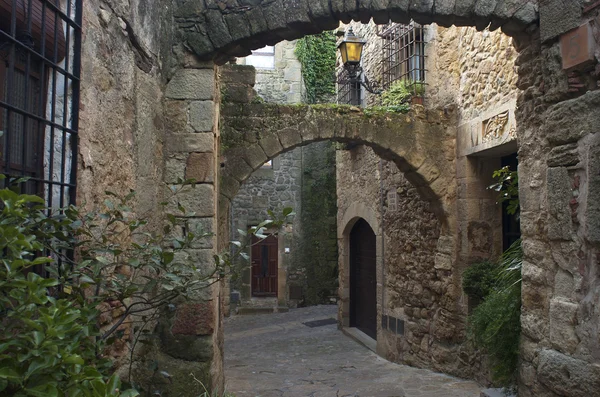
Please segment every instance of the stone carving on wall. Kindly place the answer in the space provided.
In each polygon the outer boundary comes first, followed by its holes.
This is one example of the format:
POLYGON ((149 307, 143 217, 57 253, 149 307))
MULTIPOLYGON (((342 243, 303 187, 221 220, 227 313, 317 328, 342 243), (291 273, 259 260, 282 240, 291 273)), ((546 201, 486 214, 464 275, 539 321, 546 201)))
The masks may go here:
POLYGON ((496 140, 502 138, 507 127, 509 119, 509 111, 507 110, 483 122, 483 133, 482 142, 485 143, 496 140))
POLYGON ((514 113, 516 106, 516 101, 511 101, 480 116, 459 126, 458 131, 458 152, 459 156, 470 155, 489 154, 489 150, 503 147, 496 154, 504 151, 508 153, 514 151, 517 137, 516 121, 514 113), (513 146, 504 146, 508 144, 513 146))

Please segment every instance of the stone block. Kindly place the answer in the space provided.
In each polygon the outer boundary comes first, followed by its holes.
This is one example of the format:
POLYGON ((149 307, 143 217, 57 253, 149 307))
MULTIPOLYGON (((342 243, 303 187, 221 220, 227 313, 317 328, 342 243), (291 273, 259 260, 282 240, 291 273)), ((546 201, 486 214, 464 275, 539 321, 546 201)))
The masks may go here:
POLYGON ((165 100, 164 104, 165 114, 165 121, 167 128, 170 133, 183 133, 187 131, 188 115, 187 116, 188 106, 188 102, 180 100, 165 100))
POLYGON ((228 102, 241 103, 250 103, 257 95, 255 90, 251 86, 238 84, 231 84, 224 87, 223 94, 223 100, 228 102))
POLYGON ((224 173, 236 179, 237 181, 242 182, 246 180, 252 173, 255 170, 247 164, 243 157, 243 149, 232 149, 227 152, 225 157, 223 160, 225 167, 224 173))
POLYGON ((334 18, 331 13, 328 0, 312 0, 308 2, 310 9, 311 19, 321 28, 325 30, 333 30, 339 26, 339 21, 334 18))
POLYGON ((215 326, 214 305, 213 301, 197 303, 185 303, 177 306, 175 317, 171 331, 173 335, 193 335, 197 336, 202 335, 211 335, 214 331, 215 326))
POLYGON ((214 98, 215 84, 215 74, 213 69, 179 69, 167 85, 165 93, 166 98, 173 99, 206 100, 211 100, 214 98))
POLYGON ((167 151, 172 154, 179 153, 190 153, 194 152, 201 153, 213 153, 215 145, 214 137, 212 133, 194 133, 190 134, 184 134, 170 135, 166 137, 167 151))
MULTIPOLYGON (((214 235, 215 231, 214 218, 187 218, 185 224, 185 233, 193 233, 197 238, 190 244, 190 248, 199 249, 211 249, 215 247, 215 237, 214 235), (199 237, 206 234, 210 234, 204 237, 199 237)), ((180 238, 184 237, 184 227, 180 225, 174 233, 174 237, 180 238)))
POLYGON ((302 137, 299 131, 295 128, 290 127, 282 130, 278 132, 279 139, 281 143, 284 150, 288 150, 300 145, 302 142, 302 137))
POLYGON ((574 28, 579 27, 582 16, 582 6, 580 0, 575 0, 566 2, 562 0, 548 0, 543 2, 539 6, 540 28, 540 36, 542 41, 546 41, 554 39, 574 28))
POLYGON ((433 162, 429 161, 425 161, 418 169, 417 171, 423 178, 429 184, 436 180, 440 175, 440 171, 437 166, 433 162))
POLYGON ((555 349, 564 353, 574 353, 577 347, 579 340, 576 334, 575 327, 577 323, 577 315, 578 305, 561 299, 552 299, 550 303, 549 318, 550 316, 550 341, 555 349))
POLYGON ((549 349, 545 349, 539 352, 538 380, 547 387, 563 396, 570 397, 588 397, 597 395, 600 388, 600 365, 577 359, 549 349))
POLYGON ((215 163, 214 154, 210 153, 190 153, 186 161, 185 176, 186 179, 193 179, 197 182, 202 183, 210 183, 214 182, 215 176, 215 163))
POLYGON ((434 268, 438 270, 452 270, 453 265, 452 260, 452 259, 449 255, 439 254, 435 254, 434 268))
POLYGON ((569 204, 572 197, 571 186, 567 169, 563 167, 557 167, 555 168, 548 168, 547 173, 548 209, 548 237, 552 240, 570 240, 572 235, 572 224, 571 211, 569 204))
POLYGON ((409 10, 410 14, 415 20, 420 19, 422 24, 427 24, 433 21, 431 17, 434 5, 434 0, 421 0, 417 1, 411 1, 409 10))
POLYGON ((456 0, 454 12, 455 16, 455 20, 459 26, 463 26, 466 22, 468 24, 472 24, 472 20, 474 13, 476 2, 479 0, 456 0))
POLYGON ((600 132, 597 131, 593 139, 593 143, 589 147, 587 171, 588 179, 588 192, 587 205, 584 217, 586 225, 587 235, 588 241, 598 244, 600 241, 600 132))
POLYGON ((266 21, 261 7, 254 7, 246 12, 246 17, 248 21, 252 35, 258 35, 263 33, 268 32, 268 25, 266 21))
POLYGON ((186 154, 181 154, 172 156, 166 159, 165 164, 165 171, 164 182, 173 184, 178 182, 178 180, 184 180, 186 177, 185 173, 186 163, 186 154))
POLYGON ((243 154, 244 152, 244 158, 250 167, 255 170, 260 168, 268 159, 267 155, 266 155, 261 146, 257 143, 250 145, 244 149, 243 154))
POLYGON ((218 10, 211 9, 207 13, 207 29, 208 35, 215 48, 221 48, 225 47, 230 44, 233 40, 223 16, 223 14, 218 10))
MULTIPOLYGON (((543 318, 536 315, 524 312, 521 316, 521 322, 522 334, 527 337, 534 341, 538 342, 542 340, 547 336, 548 330, 548 326, 546 318, 543 318)), ((524 311, 529 309, 524 303, 523 308, 524 311)), ((523 288, 530 287, 525 284, 523 288)), ((531 286, 532 289, 536 287, 531 286)))
POLYGON ((226 65, 220 68, 221 83, 225 83, 225 85, 232 84, 238 84, 250 86, 254 86, 256 81, 256 70, 254 66, 248 65, 235 65, 230 64, 226 65))
POLYGON ((235 41, 241 40, 252 36, 251 27, 246 18, 246 13, 234 13, 225 14, 224 18, 227 28, 232 40, 235 41))
POLYGON ((209 55, 215 50, 213 45, 208 36, 205 32, 186 31, 184 34, 184 40, 188 47, 196 54, 203 59, 209 59, 209 55))
POLYGON ((411 20, 410 16, 408 12, 409 8, 409 0, 390 0, 387 8, 389 12, 390 18, 393 22, 408 24, 411 20))
POLYGON ((309 16, 310 10, 307 0, 287 0, 284 2, 285 10, 285 15, 287 23, 292 29, 296 29, 308 33, 318 33, 318 27, 312 26, 312 22, 309 16))
POLYGON ((168 390, 168 394, 162 394, 166 396, 200 396, 206 391, 205 387, 211 388, 211 359, 214 354, 214 346, 212 342, 212 337, 186 337, 192 340, 179 339, 165 339, 161 344, 162 348, 170 351, 154 351, 142 358, 134 367, 133 376, 137 383, 145 390, 168 390), (168 377, 158 375, 155 369, 156 363, 159 363, 160 371, 170 376, 168 377), (191 374, 201 382, 190 382, 191 374), (186 358, 175 358, 181 352, 186 358), (177 350, 168 348, 177 343, 177 350), (199 338, 203 341, 194 341, 199 338))
POLYGON ((264 17, 267 23, 269 31, 274 32, 288 29, 286 23, 285 10, 282 0, 276 0, 266 4, 262 8, 264 17))
POLYGON ((189 186, 182 187, 180 186, 172 186, 171 191, 176 190, 175 194, 172 193, 168 200, 169 204, 167 210, 171 213, 177 216, 194 217, 207 217, 215 215, 215 197, 214 186, 210 184, 198 184, 193 187, 189 186), (185 215, 178 210, 179 203, 186 211, 185 215))
POLYGON ((547 159, 547 163, 549 167, 559 167, 564 166, 564 167, 578 164, 580 160, 579 151, 577 143, 570 144, 564 145, 552 148, 547 159))
POLYGON ((190 124, 196 132, 209 132, 213 130, 213 126, 215 122, 215 105, 213 101, 195 101, 190 103, 189 110, 189 116, 190 124))
POLYGON ((269 158, 273 158, 282 152, 283 148, 281 144, 277 135, 273 134, 274 135, 269 135, 262 137, 258 143, 262 148, 264 152, 269 158))

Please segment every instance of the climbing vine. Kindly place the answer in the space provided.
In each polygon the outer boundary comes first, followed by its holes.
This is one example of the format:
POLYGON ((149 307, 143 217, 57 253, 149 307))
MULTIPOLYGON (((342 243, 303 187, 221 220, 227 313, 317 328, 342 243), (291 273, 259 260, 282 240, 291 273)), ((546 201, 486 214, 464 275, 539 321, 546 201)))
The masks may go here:
POLYGON ((306 36, 298 41, 295 52, 302 66, 302 74, 306 89, 305 102, 313 104, 318 103, 330 102, 336 91, 335 82, 336 48, 336 37, 333 31, 326 31, 316 35, 306 36))

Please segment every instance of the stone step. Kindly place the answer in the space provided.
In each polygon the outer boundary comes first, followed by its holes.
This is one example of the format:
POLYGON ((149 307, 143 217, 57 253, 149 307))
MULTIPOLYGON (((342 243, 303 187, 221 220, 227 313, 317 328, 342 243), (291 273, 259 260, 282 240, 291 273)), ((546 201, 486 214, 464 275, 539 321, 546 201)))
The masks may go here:
POLYGON ((289 308, 284 306, 270 307, 251 307, 247 306, 245 307, 243 306, 236 309, 236 314, 241 315, 267 314, 279 312, 280 313, 288 312, 289 308))

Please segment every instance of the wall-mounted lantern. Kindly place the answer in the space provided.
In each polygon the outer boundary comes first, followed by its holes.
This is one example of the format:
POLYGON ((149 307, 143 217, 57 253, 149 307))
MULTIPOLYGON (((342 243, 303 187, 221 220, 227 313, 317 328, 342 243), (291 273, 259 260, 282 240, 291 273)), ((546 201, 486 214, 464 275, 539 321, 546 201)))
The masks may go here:
POLYGON ((363 70, 360 64, 364 47, 367 41, 355 35, 351 27, 350 27, 337 47, 341 56, 344 69, 347 73, 347 76, 341 77, 337 80, 338 84, 359 84, 372 94, 381 94, 382 90, 377 88, 374 84, 370 82, 366 75, 363 78, 363 70))

